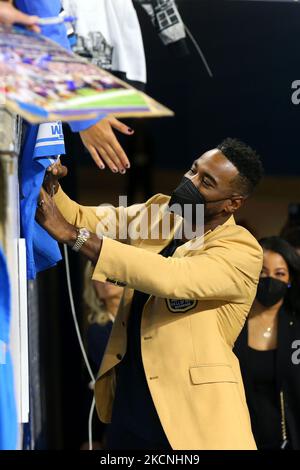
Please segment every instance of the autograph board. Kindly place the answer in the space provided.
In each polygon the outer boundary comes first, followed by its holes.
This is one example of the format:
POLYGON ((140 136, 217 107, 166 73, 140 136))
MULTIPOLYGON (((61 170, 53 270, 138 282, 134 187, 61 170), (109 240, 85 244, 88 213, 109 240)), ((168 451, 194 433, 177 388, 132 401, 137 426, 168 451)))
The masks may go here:
POLYGON ((90 119, 100 115, 112 115, 116 117, 155 117, 172 116, 173 112, 148 96, 127 84, 106 71, 90 63, 85 59, 78 56, 44 37, 20 28, 0 26, 0 104, 23 117, 32 123, 60 120, 67 121, 90 119))

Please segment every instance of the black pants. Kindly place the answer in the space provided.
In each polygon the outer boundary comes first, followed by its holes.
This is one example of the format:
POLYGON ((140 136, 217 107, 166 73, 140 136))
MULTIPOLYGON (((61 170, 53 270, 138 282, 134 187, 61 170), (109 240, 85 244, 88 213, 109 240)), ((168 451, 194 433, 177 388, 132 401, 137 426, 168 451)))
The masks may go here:
POLYGON ((109 425, 107 432, 107 450, 148 450, 173 451, 166 437, 164 442, 149 442, 138 436, 129 430, 119 426, 109 425))

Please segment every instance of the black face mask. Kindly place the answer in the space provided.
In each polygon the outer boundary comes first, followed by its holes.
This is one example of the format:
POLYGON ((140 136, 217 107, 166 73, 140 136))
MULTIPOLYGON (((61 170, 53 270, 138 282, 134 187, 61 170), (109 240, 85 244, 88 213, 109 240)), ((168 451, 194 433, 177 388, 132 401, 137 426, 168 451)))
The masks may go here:
POLYGON ((224 201, 231 198, 226 198, 213 201, 207 201, 194 184, 190 178, 183 176, 182 180, 172 194, 169 203, 169 207, 175 204, 178 205, 178 208, 181 209, 180 214, 177 208, 172 209, 172 212, 177 213, 182 216, 185 214, 184 207, 187 204, 191 206, 192 212, 192 223, 195 224, 196 222, 197 205, 202 204, 204 207, 204 211, 205 213, 205 208, 208 203, 212 203, 224 201))
POLYGON ((274 305, 278 302, 285 297, 289 284, 286 283, 280 280, 276 279, 272 277, 265 277, 260 279, 258 285, 256 297, 261 304, 266 307, 270 307, 274 305))

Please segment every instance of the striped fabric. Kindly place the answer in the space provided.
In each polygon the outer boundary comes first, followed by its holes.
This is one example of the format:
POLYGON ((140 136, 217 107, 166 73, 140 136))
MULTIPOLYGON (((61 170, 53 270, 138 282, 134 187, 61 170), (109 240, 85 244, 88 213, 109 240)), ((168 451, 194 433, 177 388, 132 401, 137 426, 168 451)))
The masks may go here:
POLYGON ((64 137, 62 127, 62 123, 59 121, 55 122, 52 122, 40 124, 37 136, 34 152, 34 157, 42 157, 58 155, 66 153, 65 152, 64 137))

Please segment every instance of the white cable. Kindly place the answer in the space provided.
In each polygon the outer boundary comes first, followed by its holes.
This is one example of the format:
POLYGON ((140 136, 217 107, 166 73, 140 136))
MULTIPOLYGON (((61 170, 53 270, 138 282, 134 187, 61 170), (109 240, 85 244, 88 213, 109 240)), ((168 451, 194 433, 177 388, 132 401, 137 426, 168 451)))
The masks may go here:
POLYGON ((89 446, 89 450, 93 450, 93 444, 92 429, 92 425, 93 415, 95 407, 95 397, 93 397, 92 403, 89 414, 88 425, 88 432, 89 446))
MULTIPOLYGON (((91 379, 93 387, 95 383, 95 378, 91 369, 85 349, 83 343, 78 323, 75 308, 73 295, 71 281, 69 262, 68 251, 67 245, 64 244, 64 253, 66 273, 68 290, 70 302, 71 310, 76 332, 79 344, 85 364, 91 379)), ((93 415, 95 407, 95 400, 93 396, 93 398, 89 415, 88 426, 89 450, 93 450, 92 439, 92 423, 93 415)))
POLYGON ((197 41, 187 26, 184 24, 185 29, 187 33, 187 34, 194 45, 198 53, 199 54, 206 69, 210 78, 213 78, 213 75, 211 70, 206 59, 204 54, 201 49, 197 41))
POLYGON ((89 363, 85 349, 83 343, 79 327, 77 319, 76 314, 73 296, 71 283, 69 263, 68 252, 67 245, 64 244, 64 249, 65 261, 67 280, 68 289, 72 314, 79 343, 82 354, 88 371, 93 384, 95 383, 95 379, 89 363))

